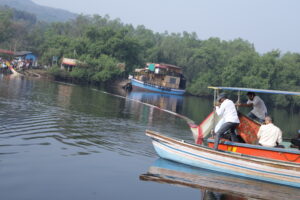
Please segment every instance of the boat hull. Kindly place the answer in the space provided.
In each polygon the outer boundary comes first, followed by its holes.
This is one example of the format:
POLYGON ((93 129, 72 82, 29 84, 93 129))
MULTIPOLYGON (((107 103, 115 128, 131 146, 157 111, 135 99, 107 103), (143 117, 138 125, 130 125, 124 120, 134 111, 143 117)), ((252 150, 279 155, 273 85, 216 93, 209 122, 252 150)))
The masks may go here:
POLYGON ((154 148, 159 156, 166 159, 189 165, 196 167, 204 168, 220 172, 227 173, 253 179, 271 182, 300 188, 300 165, 296 163, 289 163, 258 158, 236 153, 219 151, 214 150, 207 147, 191 144, 171 138, 167 137, 155 132, 147 131, 146 134, 152 138, 154 148))
POLYGON ((146 90, 154 92, 170 94, 177 95, 183 95, 185 92, 185 90, 179 89, 169 88, 161 86, 149 84, 146 83, 133 78, 131 79, 131 83, 133 87, 133 89, 139 88, 138 89, 146 90))

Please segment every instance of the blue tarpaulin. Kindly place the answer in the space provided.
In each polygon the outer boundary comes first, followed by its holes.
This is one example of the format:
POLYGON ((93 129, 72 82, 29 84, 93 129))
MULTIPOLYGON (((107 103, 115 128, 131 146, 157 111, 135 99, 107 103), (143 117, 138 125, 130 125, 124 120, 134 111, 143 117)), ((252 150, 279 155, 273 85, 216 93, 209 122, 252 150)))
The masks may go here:
POLYGON ((150 71, 154 71, 155 69, 155 64, 150 64, 149 63, 148 68, 150 71))

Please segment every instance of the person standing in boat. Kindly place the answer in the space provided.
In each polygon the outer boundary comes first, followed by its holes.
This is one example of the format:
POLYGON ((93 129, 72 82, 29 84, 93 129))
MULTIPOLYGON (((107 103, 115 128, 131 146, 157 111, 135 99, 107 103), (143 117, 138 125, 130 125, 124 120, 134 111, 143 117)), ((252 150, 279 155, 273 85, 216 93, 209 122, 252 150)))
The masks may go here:
POLYGON ((224 120, 225 123, 222 124, 220 128, 216 131, 214 141, 214 149, 218 149, 219 141, 222 135, 228 131, 229 129, 231 132, 231 137, 233 141, 237 141, 237 137, 235 133, 235 129, 239 124, 240 123, 235 105, 232 101, 228 99, 226 93, 222 93, 218 96, 217 101, 218 101, 216 105, 215 106, 215 110, 218 116, 220 116, 225 119, 224 120))
POLYGON ((265 117, 265 124, 261 125, 261 126, 257 134, 258 140, 258 144, 262 146, 271 147, 280 147, 280 145, 279 145, 282 141, 282 131, 278 127, 273 124, 272 119, 270 116, 266 116, 268 117, 265 117))
POLYGON ((236 104, 237 106, 246 107, 253 107, 253 108, 247 115, 248 117, 261 123, 263 123, 265 118, 267 115, 267 109, 263 100, 253 92, 247 92, 248 100, 246 104, 236 104))

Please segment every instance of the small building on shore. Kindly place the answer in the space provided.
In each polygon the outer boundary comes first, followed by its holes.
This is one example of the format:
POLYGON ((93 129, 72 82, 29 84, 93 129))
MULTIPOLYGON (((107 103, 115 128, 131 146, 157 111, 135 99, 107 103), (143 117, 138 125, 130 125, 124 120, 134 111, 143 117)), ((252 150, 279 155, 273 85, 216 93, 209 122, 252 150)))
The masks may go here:
POLYGON ((20 61, 22 61, 29 64, 28 65, 28 66, 33 67, 37 67, 38 63, 37 65, 37 56, 31 52, 29 51, 19 51, 14 53, 15 58, 16 58, 20 61))
POLYGON ((75 59, 66 58, 62 58, 61 67, 61 69, 63 69, 70 72, 75 67, 79 64, 79 61, 75 59))
POLYGON ((20 52, 15 52, 14 56, 17 57, 19 57, 23 59, 24 60, 35 62, 37 60, 37 56, 31 52, 29 51, 18 51, 20 52))
POLYGON ((1 49, 0 50, 0 54, 13 56, 15 53, 15 52, 9 50, 1 49))
POLYGON ((25 62, 30 63, 30 66, 32 66, 36 67, 37 65, 37 56, 31 52, 29 51, 18 51, 16 52, 8 50, 2 49, 0 49, 0 54, 6 55, 6 56, 8 60, 12 60, 14 59, 16 60, 25 62))

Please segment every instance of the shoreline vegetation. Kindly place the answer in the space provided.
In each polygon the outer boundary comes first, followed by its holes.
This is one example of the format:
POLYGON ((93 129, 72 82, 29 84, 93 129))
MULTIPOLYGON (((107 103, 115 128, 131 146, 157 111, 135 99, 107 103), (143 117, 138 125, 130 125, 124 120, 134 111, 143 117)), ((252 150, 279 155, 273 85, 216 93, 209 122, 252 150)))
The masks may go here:
POLYGON ((53 73, 52 69, 53 71, 53 67, 48 68, 50 69, 31 69, 25 70, 22 72, 18 72, 22 75, 29 77, 39 78, 43 78, 47 79, 54 80, 62 81, 76 84, 81 85, 102 85, 109 84, 113 86, 116 86, 121 87, 130 81, 126 78, 120 77, 113 80, 109 80, 106 82, 95 82, 77 79, 67 74, 64 70, 60 70, 58 73, 56 68, 53 73))
MULTIPOLYGON (((217 38, 210 38, 206 40, 200 40, 196 34, 187 32, 179 33, 156 33, 142 25, 134 27, 133 25, 123 23, 118 19, 112 19, 108 16, 95 15, 91 16, 81 15, 72 21, 48 23, 39 21, 33 14, 4 7, 0 7, 0 48, 11 50, 29 50, 38 56, 39 66, 50 66, 47 72, 55 77, 73 81, 97 84, 103 84, 121 79, 127 78, 129 74, 133 73, 134 69, 144 67, 146 62, 161 63, 167 63, 182 67, 187 83, 186 91, 189 95, 200 96, 206 96, 211 95, 211 91, 206 87, 211 86, 220 86, 243 87, 292 91, 300 91, 300 54, 289 52, 282 54, 278 49, 262 54, 256 52, 254 44, 240 38, 228 41, 217 38), (81 64, 68 71, 61 70, 59 66, 63 57, 79 60, 81 64), (118 63, 123 63, 125 67, 120 69, 118 63)), ((270 96, 263 99, 271 106, 277 106, 287 108, 300 108, 300 98, 280 95, 270 96)), ((9 59, 9 55, 0 54, 0 56, 9 59)))

